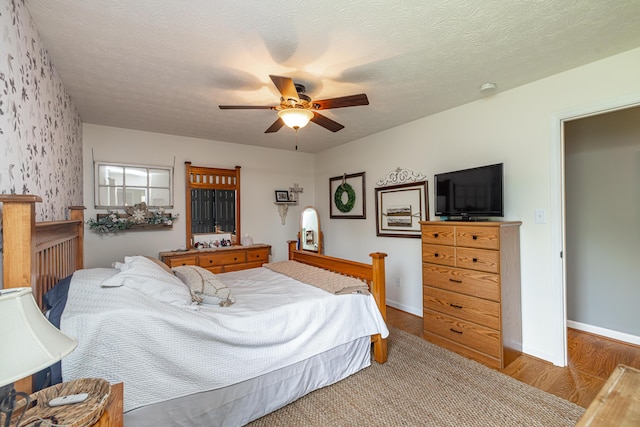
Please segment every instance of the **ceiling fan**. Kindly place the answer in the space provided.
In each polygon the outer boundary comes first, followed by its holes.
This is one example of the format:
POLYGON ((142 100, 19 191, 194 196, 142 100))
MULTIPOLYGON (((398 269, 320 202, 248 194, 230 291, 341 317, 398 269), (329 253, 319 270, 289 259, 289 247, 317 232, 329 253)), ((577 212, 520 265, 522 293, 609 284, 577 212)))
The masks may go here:
POLYGON ((271 133, 276 132, 284 125, 296 130, 305 126, 311 121, 333 132, 343 129, 343 125, 318 113, 316 110, 330 109, 364 105, 370 104, 366 94, 360 94, 321 100, 313 100, 305 93, 306 89, 303 85, 294 83, 292 79, 288 77, 270 75, 271 79, 281 94, 280 104, 276 106, 229 105, 220 105, 219 109, 269 109, 278 111, 278 118, 264 133, 271 133))

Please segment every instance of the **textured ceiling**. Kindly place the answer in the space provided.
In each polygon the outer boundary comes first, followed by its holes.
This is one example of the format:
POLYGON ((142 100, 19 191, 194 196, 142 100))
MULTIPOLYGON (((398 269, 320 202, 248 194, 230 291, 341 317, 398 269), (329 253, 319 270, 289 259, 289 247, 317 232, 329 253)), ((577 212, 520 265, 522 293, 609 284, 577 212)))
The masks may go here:
POLYGON ((276 133, 263 133, 277 118, 275 110, 219 110, 218 104, 278 105, 280 96, 268 74, 288 76, 307 87, 307 93, 316 100, 366 92, 371 105, 327 110, 322 113, 346 127, 335 134, 313 123, 298 132, 299 151, 317 152, 481 98, 480 84, 494 81, 502 91, 633 48, 640 46, 640 0, 409 0, 327 1, 293 0, 107 0, 25 0, 29 10, 65 86, 85 123, 97 124, 291 150, 297 145, 295 131, 285 127, 276 133))

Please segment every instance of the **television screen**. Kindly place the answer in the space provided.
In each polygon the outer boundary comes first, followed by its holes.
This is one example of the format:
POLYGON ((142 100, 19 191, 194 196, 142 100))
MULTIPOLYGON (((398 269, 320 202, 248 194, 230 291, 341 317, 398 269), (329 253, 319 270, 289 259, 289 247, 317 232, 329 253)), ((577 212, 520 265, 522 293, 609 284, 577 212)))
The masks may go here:
POLYGON ((469 217, 503 217, 503 163, 486 166, 444 173, 436 174, 434 181, 436 197, 436 210, 435 215, 439 216, 468 218, 469 217))

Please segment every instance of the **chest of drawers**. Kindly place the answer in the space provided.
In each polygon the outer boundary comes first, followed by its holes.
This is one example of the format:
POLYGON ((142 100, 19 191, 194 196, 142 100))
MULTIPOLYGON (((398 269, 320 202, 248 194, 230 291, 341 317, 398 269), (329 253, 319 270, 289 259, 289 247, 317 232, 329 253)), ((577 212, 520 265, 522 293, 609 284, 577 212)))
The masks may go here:
POLYGON ((503 368, 513 361, 522 352, 519 234, 520 222, 452 222, 425 221, 421 223, 422 241, 423 299, 424 338, 439 345, 494 368, 503 368))
POLYGON ((271 246, 263 244, 256 244, 248 246, 233 246, 207 250, 196 250, 184 251, 162 252, 159 254, 162 261, 170 267, 186 265, 196 265, 205 268, 214 273, 219 273, 242 270, 252 268, 261 267, 263 263, 268 263, 271 250, 271 246))

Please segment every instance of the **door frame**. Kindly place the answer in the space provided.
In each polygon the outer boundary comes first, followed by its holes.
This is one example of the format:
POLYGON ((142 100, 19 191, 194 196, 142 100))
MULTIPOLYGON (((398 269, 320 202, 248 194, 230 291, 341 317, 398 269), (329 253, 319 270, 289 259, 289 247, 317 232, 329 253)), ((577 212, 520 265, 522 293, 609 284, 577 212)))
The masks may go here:
POLYGON ((551 120, 551 212, 550 217, 552 254, 551 273, 552 287, 554 295, 552 306, 554 329, 554 347, 552 364, 559 366, 567 366, 568 361, 567 342, 566 285, 566 265, 561 255, 565 253, 566 243, 565 226, 566 222, 565 211, 565 175, 564 160, 565 154, 564 123, 570 121, 640 106, 640 93, 612 99, 598 103, 560 112, 552 115, 551 120))

